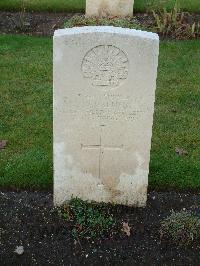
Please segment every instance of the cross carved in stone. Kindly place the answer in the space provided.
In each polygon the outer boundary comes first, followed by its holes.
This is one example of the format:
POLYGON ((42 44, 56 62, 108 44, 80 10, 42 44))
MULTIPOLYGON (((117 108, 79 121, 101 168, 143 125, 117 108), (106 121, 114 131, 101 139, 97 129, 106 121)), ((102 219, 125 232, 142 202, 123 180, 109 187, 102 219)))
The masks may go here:
POLYGON ((101 172, 102 160, 102 156, 104 152, 104 150, 111 150, 116 151, 123 150, 124 145, 123 144, 118 146, 110 145, 104 145, 103 146, 101 137, 100 135, 100 139, 98 144, 91 145, 87 145, 81 144, 81 148, 84 150, 99 150, 99 178, 101 178, 101 172))

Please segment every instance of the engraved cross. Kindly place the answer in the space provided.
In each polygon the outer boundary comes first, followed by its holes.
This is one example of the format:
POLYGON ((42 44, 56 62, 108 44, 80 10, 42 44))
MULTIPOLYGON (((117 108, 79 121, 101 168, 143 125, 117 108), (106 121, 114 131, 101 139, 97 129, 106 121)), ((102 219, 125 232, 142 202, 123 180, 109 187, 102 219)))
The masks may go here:
POLYGON ((101 137, 100 135, 100 139, 98 144, 91 145, 87 145, 81 144, 81 149, 86 150, 99 150, 99 179, 101 176, 101 168, 102 156, 104 152, 104 150, 113 150, 118 151, 123 149, 123 144, 118 146, 108 145, 104 145, 103 146, 101 137))

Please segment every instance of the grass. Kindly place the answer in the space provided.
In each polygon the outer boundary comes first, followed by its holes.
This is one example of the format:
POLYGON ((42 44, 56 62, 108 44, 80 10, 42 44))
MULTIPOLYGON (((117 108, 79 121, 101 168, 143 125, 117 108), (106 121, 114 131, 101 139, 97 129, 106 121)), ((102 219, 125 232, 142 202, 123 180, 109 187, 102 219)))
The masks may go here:
POLYGON ((200 68, 199 64, 200 54, 200 41, 180 41, 178 42, 162 42, 160 53, 157 86, 155 120, 153 134, 150 170, 150 184, 155 188, 166 188, 164 187, 200 189, 200 162, 199 158, 200 150, 200 91, 199 87, 200 81, 200 68), (176 147, 182 148, 188 152, 188 156, 178 156, 175 152, 176 147))
MULTIPOLYGON (((85 8, 85 0, 0 0, 0 9, 3 10, 17 10, 21 9, 22 1, 24 1, 26 9, 28 10, 35 11, 48 11, 75 12, 83 12, 85 8)), ((148 10, 153 8, 156 9, 163 7, 165 7, 169 9, 173 7, 176 0, 135 0, 134 8, 135 12, 144 12, 148 10)), ((199 0, 180 0, 180 2, 181 6, 184 11, 195 12, 200 12, 200 5, 199 0)))
POLYGON ((50 39, 45 39, 21 37, 0 36, 0 67, 1 71, 0 88, 1 109, 0 112, 0 139, 4 138, 9 140, 8 145, 5 151, 0 151, 0 184, 4 186, 15 186, 19 187, 30 186, 46 187, 52 184, 52 113, 52 64, 51 60, 52 54, 52 47, 50 39))
MULTIPOLYGON (((48 38, 42 38, 22 36, 0 35, 0 67, 1 71, 0 86, 0 139, 8 140, 8 145, 4 150, 0 150, 0 186, 6 188, 51 188, 53 176, 52 165, 52 40, 48 38)), ((200 150, 200 92, 199 88, 200 80, 200 67, 199 63, 200 57, 200 41, 161 42, 156 99, 156 107, 153 134, 149 180, 150 186, 157 189, 168 189, 173 188, 181 190, 200 189, 200 162, 199 158, 200 150), (189 155, 180 156, 175 153, 176 147, 185 149, 189 155)))

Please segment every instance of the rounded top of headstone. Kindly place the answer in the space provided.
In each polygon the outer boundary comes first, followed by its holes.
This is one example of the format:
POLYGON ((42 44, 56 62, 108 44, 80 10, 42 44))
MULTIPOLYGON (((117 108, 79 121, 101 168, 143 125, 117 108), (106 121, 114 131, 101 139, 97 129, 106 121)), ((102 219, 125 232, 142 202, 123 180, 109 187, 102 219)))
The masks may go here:
POLYGON ((159 42, 159 38, 158 34, 155 33, 138 30, 133 29, 125 28, 110 26, 85 26, 83 27, 75 27, 71 28, 59 29, 54 32, 54 37, 69 35, 79 34, 96 33, 104 33, 117 34, 126 35, 143 38, 146 39, 158 40, 159 42))

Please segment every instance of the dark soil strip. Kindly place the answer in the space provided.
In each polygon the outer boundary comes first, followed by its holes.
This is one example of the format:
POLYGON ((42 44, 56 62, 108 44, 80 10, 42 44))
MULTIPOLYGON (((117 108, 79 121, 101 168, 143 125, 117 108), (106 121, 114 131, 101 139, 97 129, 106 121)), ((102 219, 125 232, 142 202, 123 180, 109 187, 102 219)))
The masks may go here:
POLYGON ((121 235, 110 238, 99 239, 94 241, 88 239, 76 241, 71 237, 70 227, 68 223, 60 218, 57 213, 52 204, 52 194, 49 192, 0 192, 0 265, 177 265, 198 265, 200 260, 200 244, 185 248, 166 242, 161 242, 159 234, 160 222, 163 218, 169 215, 171 210, 179 211, 184 208, 200 214, 200 194, 181 194, 174 192, 161 193, 151 192, 148 196, 148 203, 146 208, 134 208, 119 206, 114 207, 118 220, 127 222, 131 228, 131 236, 121 235), (17 246, 24 246, 24 253, 18 256, 14 251, 17 246))
POLYGON ((57 13, 33 13, 7 12, 0 12, 0 33, 2 34, 6 34, 10 33, 15 34, 21 34, 41 36, 53 36, 54 31, 58 28, 64 27, 63 26, 64 22, 73 16, 75 14, 57 13))
MULTIPOLYGON (((75 13, 49 13, 27 12, 23 13, 17 12, 4 12, 0 11, 0 34, 21 34, 41 36, 52 36, 55 30, 63 27, 64 23, 72 17, 76 15, 84 15, 79 13, 73 14, 75 13)), ((133 22, 145 28, 151 28, 153 24, 153 16, 150 14, 143 13, 134 14, 133 22)), ((197 24, 200 20, 200 14, 192 14, 190 15, 186 13, 188 23, 192 25, 195 21, 197 24)))

